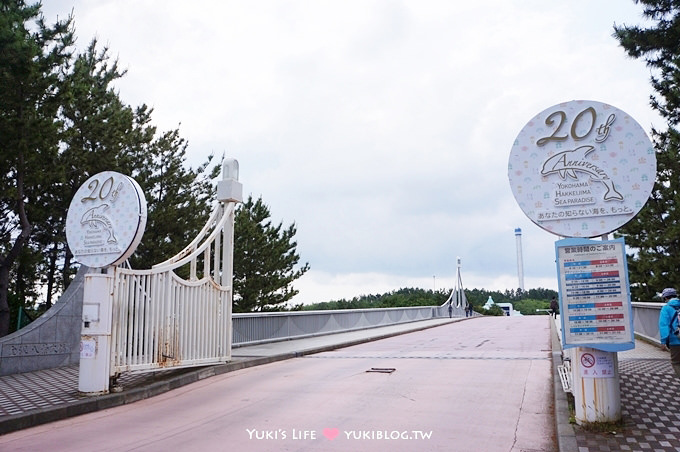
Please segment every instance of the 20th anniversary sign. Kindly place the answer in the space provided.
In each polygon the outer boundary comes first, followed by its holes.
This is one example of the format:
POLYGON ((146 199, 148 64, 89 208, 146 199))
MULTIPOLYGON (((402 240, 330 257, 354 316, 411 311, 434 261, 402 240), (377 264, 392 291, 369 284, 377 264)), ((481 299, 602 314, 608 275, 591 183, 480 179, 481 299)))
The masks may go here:
POLYGON ((66 229, 67 242, 75 258, 81 263, 90 267, 99 268, 120 264, 132 254, 141 240, 145 228, 147 216, 147 204, 141 187, 131 177, 112 171, 105 171, 90 177, 77 191, 70 205, 67 216, 66 229))
POLYGON ((613 106, 601 102, 577 100, 555 105, 538 114, 527 123, 516 138, 511 151, 508 167, 508 175, 512 191, 521 209, 532 221, 545 230, 563 237, 595 237, 614 231, 634 217, 645 204, 653 188, 656 172, 656 160, 653 145, 640 125, 629 115, 613 106))

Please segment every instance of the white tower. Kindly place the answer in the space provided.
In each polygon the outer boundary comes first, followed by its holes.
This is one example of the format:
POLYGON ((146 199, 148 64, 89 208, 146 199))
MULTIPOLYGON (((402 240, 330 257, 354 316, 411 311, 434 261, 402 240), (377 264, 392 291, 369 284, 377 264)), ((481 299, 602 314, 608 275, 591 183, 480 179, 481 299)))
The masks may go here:
POLYGON ((518 280, 519 284, 518 287, 524 292, 524 282, 523 265, 522 248, 521 237, 522 233, 521 232, 521 228, 516 228, 515 231, 516 240, 517 256, 517 264, 518 280))
POLYGON ((457 267, 456 284, 448 298, 440 307, 446 307, 450 309, 449 314, 458 317, 462 316, 464 312, 468 317, 468 313, 466 310, 468 303, 462 283, 461 272, 461 258, 457 257, 457 267))

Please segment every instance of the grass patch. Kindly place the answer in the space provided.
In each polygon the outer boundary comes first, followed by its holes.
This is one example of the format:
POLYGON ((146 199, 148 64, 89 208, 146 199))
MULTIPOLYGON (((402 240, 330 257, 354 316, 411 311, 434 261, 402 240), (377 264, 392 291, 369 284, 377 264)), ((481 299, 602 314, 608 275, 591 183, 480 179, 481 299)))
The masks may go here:
POLYGON ((625 431, 626 423, 622 418, 621 420, 614 422, 587 422, 580 425, 582 429, 589 432, 602 433, 609 433, 614 434, 619 433, 625 431))
POLYGON ((569 423, 573 425, 577 424, 576 423, 575 416, 575 405, 573 393, 569 392, 565 395, 567 396, 567 400, 569 412, 569 423))

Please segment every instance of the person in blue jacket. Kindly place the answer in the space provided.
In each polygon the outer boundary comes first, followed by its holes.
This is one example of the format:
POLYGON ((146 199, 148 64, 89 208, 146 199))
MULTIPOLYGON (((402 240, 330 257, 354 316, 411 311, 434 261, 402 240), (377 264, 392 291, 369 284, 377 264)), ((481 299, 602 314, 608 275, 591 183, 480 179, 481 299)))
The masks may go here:
POLYGON ((676 314, 676 308, 680 308, 680 300, 675 289, 671 288, 667 288, 663 290, 661 295, 666 303, 661 309, 659 317, 659 324, 660 340, 663 348, 671 353, 671 363, 676 374, 680 378, 680 339, 674 333, 672 324, 677 325, 678 321, 674 321, 676 314))

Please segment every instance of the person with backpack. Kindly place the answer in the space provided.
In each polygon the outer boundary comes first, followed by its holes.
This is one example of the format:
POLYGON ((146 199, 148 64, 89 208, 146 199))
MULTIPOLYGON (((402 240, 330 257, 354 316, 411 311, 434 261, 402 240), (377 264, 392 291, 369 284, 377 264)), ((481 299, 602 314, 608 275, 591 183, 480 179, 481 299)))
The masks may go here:
POLYGON ((660 339, 663 349, 671 352, 671 363, 676 375, 680 377, 680 338, 676 333, 679 327, 679 321, 678 316, 680 312, 680 299, 678 298, 677 291, 673 288, 666 288, 662 291, 661 295, 666 303, 661 309, 659 317, 659 325, 660 339))

